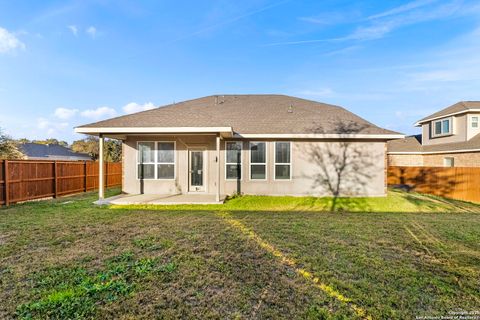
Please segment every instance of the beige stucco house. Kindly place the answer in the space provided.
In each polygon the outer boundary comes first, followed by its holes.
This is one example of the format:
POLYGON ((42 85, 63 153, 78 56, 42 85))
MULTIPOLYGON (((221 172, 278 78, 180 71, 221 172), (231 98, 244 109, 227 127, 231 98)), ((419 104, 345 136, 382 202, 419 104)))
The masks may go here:
POLYGON ((415 125, 422 128, 422 134, 388 142, 388 155, 389 165, 394 166, 422 166, 445 167, 480 167, 480 101, 462 101, 424 118, 418 121, 415 125))
POLYGON ((222 95, 204 97, 77 127, 75 132, 100 136, 101 144, 105 137, 123 140, 123 192, 130 194, 166 195, 183 194, 201 194, 213 196, 218 202, 226 195, 237 193, 261 195, 329 195, 328 178, 335 182, 338 175, 341 179, 339 195, 372 196, 384 196, 386 191, 386 141, 404 136, 376 126, 341 107, 321 103, 283 95, 222 95), (339 169, 339 163, 344 164, 340 175, 335 174, 339 169))

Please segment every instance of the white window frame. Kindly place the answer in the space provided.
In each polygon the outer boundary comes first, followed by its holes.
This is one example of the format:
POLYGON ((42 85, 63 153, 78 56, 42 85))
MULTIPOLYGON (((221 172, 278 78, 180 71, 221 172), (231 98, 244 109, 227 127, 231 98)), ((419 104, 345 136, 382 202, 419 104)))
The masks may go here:
POLYGON ((479 128, 479 116, 472 116, 471 119, 471 128, 479 128), (476 124, 476 126, 473 125, 476 124), (475 122, 474 120, 475 118, 475 122))
POLYGON ((453 157, 444 157, 443 159, 444 167, 455 167, 455 158, 453 157), (452 165, 450 166, 451 165, 447 165, 447 160, 451 160, 452 161, 452 165))
POLYGON ((250 141, 249 144, 249 181, 258 182, 267 181, 268 179, 268 142, 266 141, 250 141), (265 162, 263 163, 252 163, 251 145, 255 143, 264 143, 265 145, 265 162), (252 179, 252 165, 265 165, 265 178, 263 179, 252 179))
POLYGON ((274 141, 274 181, 291 181, 292 179, 292 142, 290 141, 274 141), (276 161, 276 146, 277 142, 280 143, 289 143, 289 163, 277 163, 276 161), (290 168, 289 173, 289 179, 277 179, 276 176, 276 166, 277 164, 280 165, 289 165, 290 168))
POLYGON ((432 122, 432 137, 439 137, 448 136, 453 134, 453 121, 452 117, 448 117, 450 118, 444 118, 433 121, 432 122), (448 121, 449 123, 449 131, 445 133, 443 132, 443 123, 444 121, 448 121), (435 130, 436 126, 436 122, 437 123, 440 122, 441 124, 441 130, 442 132, 440 134, 436 134, 435 130))
POLYGON ((155 170, 155 174, 156 180, 165 180, 169 181, 177 179, 176 178, 176 171, 177 167, 176 160, 176 141, 157 141, 156 144, 156 150, 155 148, 156 157, 155 159, 156 163, 155 170), (158 162, 158 152, 159 150, 158 145, 161 143, 173 143, 173 153, 174 157, 173 162, 158 162), (160 164, 165 164, 169 165, 173 164, 174 166, 174 174, 173 178, 158 178, 158 165, 162 165, 160 164))
POLYGON ((225 141, 225 180, 228 181, 238 181, 238 180, 242 181, 243 179, 244 170, 243 165, 243 141, 238 141, 232 140, 234 141, 225 141), (229 143, 233 143, 240 144, 241 147, 240 152, 240 168, 241 174, 240 179, 234 178, 227 178, 227 166, 230 165, 237 165, 237 163, 235 163, 227 162, 227 144, 229 143))
POLYGON ((135 166, 136 172, 136 176, 137 180, 155 180, 156 178, 156 150, 157 146, 155 141, 137 141, 136 156, 136 168, 135 166), (154 144, 153 155, 154 162, 142 163, 140 161, 140 150, 139 145, 143 143, 152 143, 154 144), (141 164, 150 164, 154 166, 154 177, 152 178, 140 178, 139 173, 139 165, 141 164))
POLYGON ((139 172, 138 168, 141 163, 139 161, 139 145, 142 143, 154 143, 154 162, 142 163, 145 164, 154 164, 154 178, 143 178, 143 180, 151 180, 167 181, 171 181, 176 180, 177 162, 176 163, 177 158, 176 149, 176 141, 137 141, 136 156, 136 176, 137 180, 142 180, 139 176, 139 172), (174 150, 174 158, 173 162, 158 162, 158 147, 159 143, 173 143, 174 147, 173 152, 174 150), (173 178, 158 178, 158 165, 162 165, 160 164, 165 164, 174 165, 174 174, 173 178))

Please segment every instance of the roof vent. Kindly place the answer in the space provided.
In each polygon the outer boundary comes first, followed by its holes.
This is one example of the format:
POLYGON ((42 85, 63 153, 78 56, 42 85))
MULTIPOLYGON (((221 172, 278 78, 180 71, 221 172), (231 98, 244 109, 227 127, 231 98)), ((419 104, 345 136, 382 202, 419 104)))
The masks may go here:
POLYGON ((293 105, 290 105, 288 108, 287 112, 289 113, 293 113, 293 105))

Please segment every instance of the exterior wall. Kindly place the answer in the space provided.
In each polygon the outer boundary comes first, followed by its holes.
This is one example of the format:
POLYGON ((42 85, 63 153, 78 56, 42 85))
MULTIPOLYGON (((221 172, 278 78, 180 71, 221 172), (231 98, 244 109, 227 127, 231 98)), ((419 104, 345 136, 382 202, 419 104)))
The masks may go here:
MULTIPOLYGON (((140 193, 143 185, 143 192, 147 194, 172 194, 188 192, 188 147, 195 147, 202 146, 207 148, 207 154, 206 193, 214 194, 216 191, 217 171, 215 137, 210 135, 190 136, 130 136, 124 143, 124 192, 132 194, 140 193), (136 173, 137 141, 176 141, 176 180, 137 180, 136 173)), ((341 142, 310 141, 292 140, 292 180, 274 180, 274 140, 257 140, 267 142, 267 181, 250 180, 249 149, 248 141, 243 140, 242 161, 242 177, 241 181, 231 180, 225 180, 225 140, 221 140, 220 165, 220 194, 232 194, 239 192, 246 194, 269 195, 327 195, 324 186, 316 185, 315 179, 318 178, 319 167, 311 157, 312 151, 325 152, 329 151, 341 152, 342 146, 341 142)), ((351 142, 355 150, 362 150, 362 155, 367 155, 364 165, 360 168, 368 177, 364 185, 355 182, 347 177, 345 179, 345 192, 341 195, 366 196, 385 196, 385 141, 376 142, 351 142)), ((232 139, 227 141, 240 141, 232 139)))
POLYGON ((467 114, 467 133, 466 131, 467 136, 467 140, 471 139, 473 137, 478 134, 480 134, 480 122, 479 125, 477 128, 473 128, 472 125, 472 117, 479 117, 480 119, 480 113, 469 113, 471 114, 467 114))
POLYGON ((423 166, 423 155, 415 155, 407 154, 395 155, 389 154, 388 157, 388 165, 391 166, 423 166))
POLYGON ((473 152, 469 153, 450 153, 442 154, 420 155, 388 155, 388 166, 414 166, 437 167, 444 167, 444 158, 448 157, 450 158, 454 158, 454 167, 480 167, 480 152, 473 152))
POLYGON ((461 115, 452 117, 452 130, 453 134, 451 135, 440 137, 432 137, 432 128, 433 122, 431 121, 422 125, 422 145, 433 145, 449 143, 467 141, 467 117, 466 113, 461 115))
MULTIPOLYGON (((333 142, 300 140, 292 141, 292 176, 291 180, 274 180, 274 140, 267 140, 267 181, 257 181, 249 179, 250 171, 248 145, 248 141, 244 141, 242 157, 243 163, 243 175, 239 190, 238 185, 236 181, 225 181, 224 177, 225 171, 222 167, 222 180, 224 184, 223 193, 231 194, 239 191, 248 194, 281 195, 327 195, 328 193, 323 185, 319 185, 315 181, 319 176, 319 166, 312 158, 313 152, 326 153, 330 150, 339 153, 342 151, 341 143, 337 142, 333 142)), ((385 142, 354 142, 353 144, 355 149, 362 150, 362 154, 368 158, 362 171, 369 176, 368 183, 363 186, 345 174, 344 181, 345 187, 343 196, 351 195, 380 196, 385 195, 384 168, 385 146, 385 142)), ((223 164, 224 162, 225 152, 221 152, 221 158, 223 164)))
POLYGON ((454 167, 480 167, 480 151, 475 153, 462 153, 446 154, 424 155, 424 166, 440 167, 444 167, 444 157, 450 157, 454 158, 454 167))

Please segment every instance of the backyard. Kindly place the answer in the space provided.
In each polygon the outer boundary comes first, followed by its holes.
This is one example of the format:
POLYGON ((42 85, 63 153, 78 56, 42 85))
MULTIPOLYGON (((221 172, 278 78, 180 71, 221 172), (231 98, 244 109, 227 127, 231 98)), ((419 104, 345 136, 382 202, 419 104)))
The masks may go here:
MULTIPOLYGON (((159 318, 163 319, 186 318, 254 318, 353 319, 357 318, 398 319, 445 315, 458 311, 480 312, 480 206, 469 203, 391 190, 388 198, 370 199, 339 199, 336 213, 327 212, 332 199, 303 198, 241 197, 232 199, 223 205, 161 207, 157 206, 99 207, 92 204, 97 195, 92 193, 39 202, 31 202, 0 209, 0 318, 159 318)), ((109 190, 108 195, 114 195, 119 190, 109 190)))

